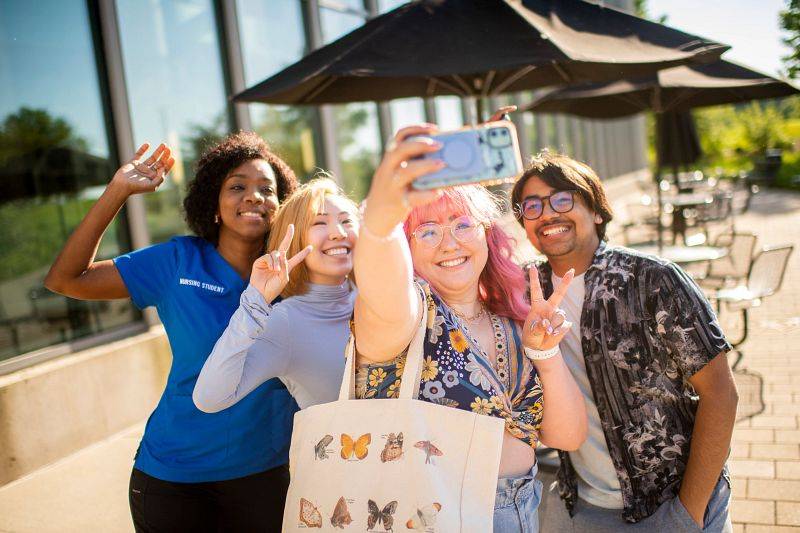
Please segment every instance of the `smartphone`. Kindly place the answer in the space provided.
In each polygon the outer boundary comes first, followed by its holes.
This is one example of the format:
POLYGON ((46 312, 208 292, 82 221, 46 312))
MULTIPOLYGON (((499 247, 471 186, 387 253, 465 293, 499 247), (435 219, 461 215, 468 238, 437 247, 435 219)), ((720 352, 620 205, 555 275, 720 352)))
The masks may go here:
POLYGON ((522 163, 516 129, 511 121, 502 120, 429 136, 444 145, 440 150, 425 155, 421 159, 441 159, 448 165, 437 172, 423 176, 413 182, 413 188, 423 190, 475 183, 491 185, 515 180, 522 172, 522 163))

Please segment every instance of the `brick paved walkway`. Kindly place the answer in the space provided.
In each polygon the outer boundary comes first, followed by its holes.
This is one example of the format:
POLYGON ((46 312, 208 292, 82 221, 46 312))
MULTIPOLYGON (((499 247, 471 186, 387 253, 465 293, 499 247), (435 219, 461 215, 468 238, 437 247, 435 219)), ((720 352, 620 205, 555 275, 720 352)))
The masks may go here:
MULTIPOLYGON (((730 464, 734 480, 733 518, 736 531, 749 533, 800 530, 800 194, 767 192, 755 197, 750 211, 736 221, 736 229, 757 233, 759 246, 790 243, 795 245, 782 289, 777 295, 766 300, 762 306, 750 311, 751 335, 742 346, 744 358, 736 377, 740 392, 740 420, 736 426, 730 464), (751 417, 744 416, 759 410, 758 391, 763 391, 763 412, 751 417)), ((720 315, 724 326, 731 316, 720 315)))

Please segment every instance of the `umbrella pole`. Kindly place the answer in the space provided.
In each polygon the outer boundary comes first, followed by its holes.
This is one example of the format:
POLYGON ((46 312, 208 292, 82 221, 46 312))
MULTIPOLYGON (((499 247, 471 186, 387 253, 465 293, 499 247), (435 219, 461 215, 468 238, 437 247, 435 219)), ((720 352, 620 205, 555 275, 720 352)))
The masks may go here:
POLYGON ((660 166, 656 166, 655 179, 657 191, 657 240, 658 254, 661 255, 663 251, 663 227, 662 218, 663 210, 661 184, 661 170, 660 166))
POLYGON ((484 122, 484 105, 483 98, 478 94, 475 98, 476 120, 477 124, 484 122))
POLYGON ((663 209, 661 183, 661 162, 659 161, 660 141, 659 121, 661 117, 661 113, 655 112, 654 138, 656 155, 655 184, 656 182, 657 206, 657 240, 658 254, 661 255, 663 251, 663 225, 662 221, 663 209))

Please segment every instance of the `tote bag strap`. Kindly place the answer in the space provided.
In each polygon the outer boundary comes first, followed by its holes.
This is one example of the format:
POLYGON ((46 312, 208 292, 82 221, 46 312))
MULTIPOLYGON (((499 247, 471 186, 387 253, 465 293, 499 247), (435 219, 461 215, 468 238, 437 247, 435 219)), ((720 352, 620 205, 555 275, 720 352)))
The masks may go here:
MULTIPOLYGON (((422 317, 416 332, 408 348, 399 397, 405 399, 415 399, 418 394, 422 366, 424 341, 425 340, 428 310, 426 298, 422 298, 422 317)), ((351 333, 346 349, 346 363, 339 395, 339 400, 350 400, 355 399, 355 336, 351 333)))

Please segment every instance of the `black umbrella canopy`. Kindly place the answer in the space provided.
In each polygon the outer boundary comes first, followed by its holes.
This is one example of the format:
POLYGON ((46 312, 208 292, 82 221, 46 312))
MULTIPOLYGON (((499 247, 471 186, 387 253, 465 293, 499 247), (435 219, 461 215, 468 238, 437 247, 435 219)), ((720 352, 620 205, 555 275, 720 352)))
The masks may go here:
POLYGON ((644 111, 665 112, 680 112, 699 107, 789 96, 800 93, 793 85, 740 65, 724 60, 719 60, 708 64, 674 67, 646 77, 622 80, 614 82, 587 84, 556 89, 543 95, 525 109, 537 112, 565 113, 590 118, 620 118, 644 111))
POLYGON ((691 62, 713 61, 729 47, 606 7, 581 0, 417 0, 377 17, 345 36, 317 50, 268 79, 233 97, 238 101, 290 104, 324 104, 438 95, 487 96, 569 82, 596 81, 649 74, 657 70, 691 62))

